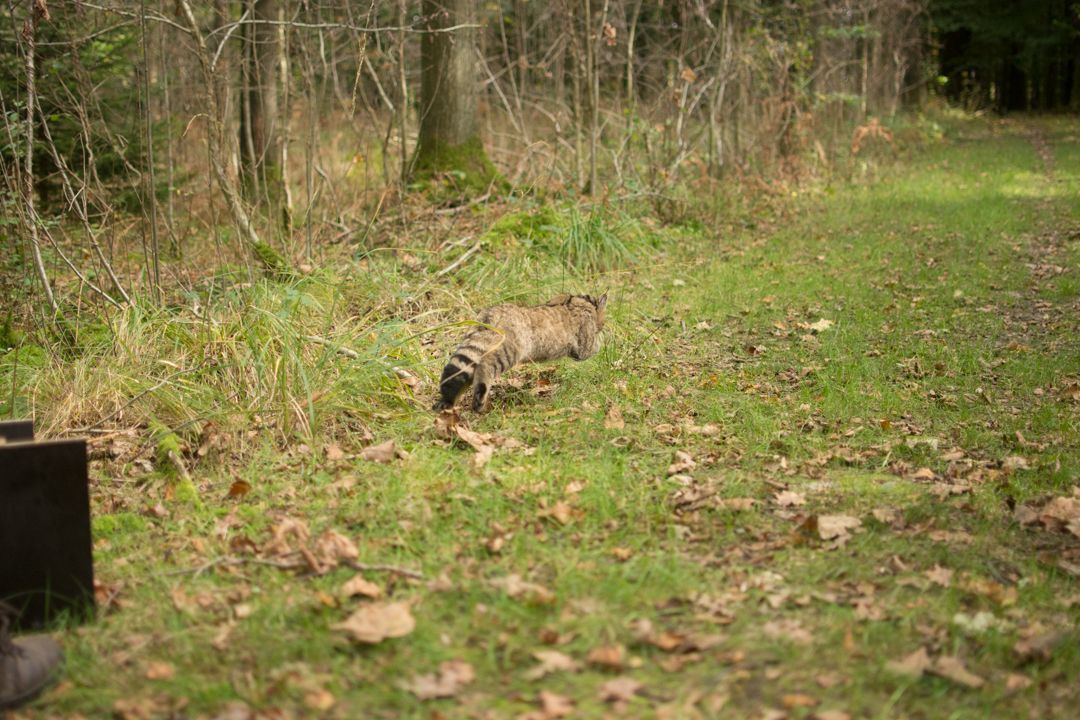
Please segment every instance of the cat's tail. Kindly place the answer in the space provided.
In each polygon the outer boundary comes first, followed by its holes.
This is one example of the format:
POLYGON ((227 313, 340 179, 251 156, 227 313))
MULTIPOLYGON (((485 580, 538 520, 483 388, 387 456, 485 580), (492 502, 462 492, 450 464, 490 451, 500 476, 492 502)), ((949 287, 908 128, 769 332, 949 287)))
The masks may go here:
POLYGON ((460 352, 456 352, 444 368, 440 382, 440 396, 433 406, 433 410, 439 411, 452 408, 460 395, 471 385, 476 370, 476 361, 470 359, 460 352))
POLYGON ((492 343, 494 333, 486 328, 474 328, 464 339, 444 367, 439 386, 440 396, 432 408, 438 411, 452 408, 459 397, 473 382, 478 366, 490 352, 489 347, 492 343))

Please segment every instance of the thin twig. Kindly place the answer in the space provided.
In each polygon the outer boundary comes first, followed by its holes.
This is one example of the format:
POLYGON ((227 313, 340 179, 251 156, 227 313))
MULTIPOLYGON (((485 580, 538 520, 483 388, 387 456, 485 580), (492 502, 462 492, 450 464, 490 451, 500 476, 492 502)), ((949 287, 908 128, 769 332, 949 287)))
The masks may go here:
POLYGON ((466 261, 480 248, 483 243, 483 238, 481 238, 471 247, 450 265, 436 273, 435 277, 441 277, 446 275, 453 271, 460 266, 466 261))

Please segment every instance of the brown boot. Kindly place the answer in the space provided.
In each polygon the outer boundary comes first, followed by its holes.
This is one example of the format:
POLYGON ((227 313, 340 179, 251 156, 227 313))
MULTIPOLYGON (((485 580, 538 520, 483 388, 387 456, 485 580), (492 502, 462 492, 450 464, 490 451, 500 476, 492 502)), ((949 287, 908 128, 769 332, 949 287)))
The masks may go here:
POLYGON ((52 682, 55 677, 62 658, 62 652, 57 642, 47 635, 30 635, 13 641, 8 632, 9 619, 5 615, 2 603, 0 603, 0 710, 16 707, 30 701, 52 682))

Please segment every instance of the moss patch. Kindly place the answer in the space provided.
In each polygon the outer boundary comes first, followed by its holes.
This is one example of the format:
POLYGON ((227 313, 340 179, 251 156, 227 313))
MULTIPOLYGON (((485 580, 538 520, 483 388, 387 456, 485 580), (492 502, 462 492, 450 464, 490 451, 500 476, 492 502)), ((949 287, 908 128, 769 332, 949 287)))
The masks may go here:
POLYGON ((509 189, 509 184, 499 173, 488 157, 479 136, 475 136, 460 144, 456 145, 437 143, 418 146, 413 160, 412 179, 417 186, 457 197, 468 197, 481 194, 494 187, 504 191, 509 189))

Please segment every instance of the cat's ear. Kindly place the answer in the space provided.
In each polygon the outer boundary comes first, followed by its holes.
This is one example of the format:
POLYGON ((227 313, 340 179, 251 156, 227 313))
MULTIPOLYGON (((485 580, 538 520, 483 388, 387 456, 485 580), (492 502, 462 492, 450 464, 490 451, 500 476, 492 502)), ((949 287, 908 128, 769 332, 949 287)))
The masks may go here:
POLYGON ((606 292, 595 301, 596 308, 599 312, 605 309, 608 295, 606 292))

